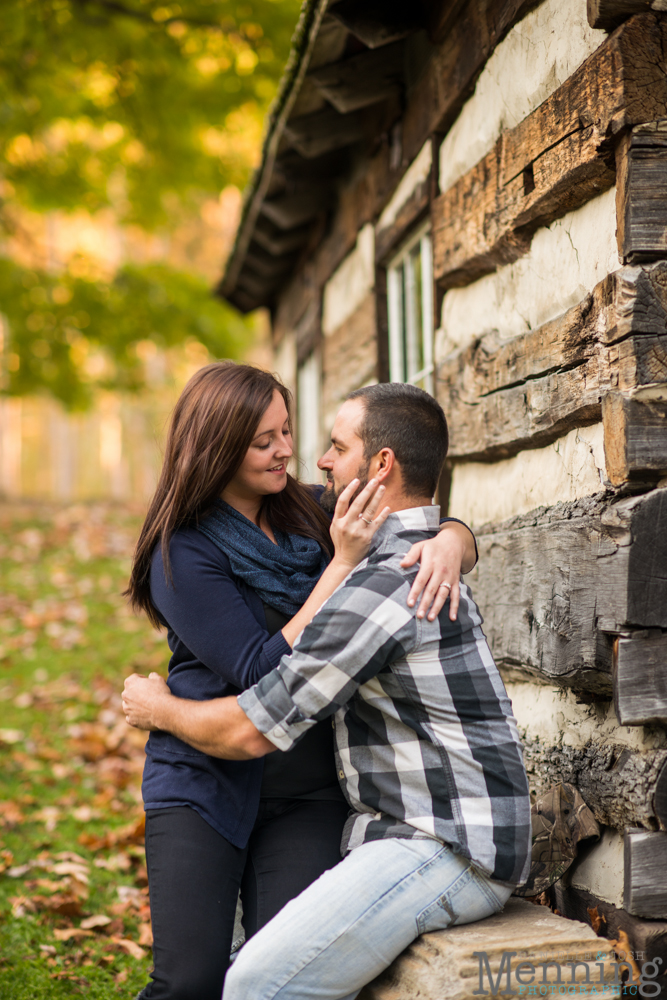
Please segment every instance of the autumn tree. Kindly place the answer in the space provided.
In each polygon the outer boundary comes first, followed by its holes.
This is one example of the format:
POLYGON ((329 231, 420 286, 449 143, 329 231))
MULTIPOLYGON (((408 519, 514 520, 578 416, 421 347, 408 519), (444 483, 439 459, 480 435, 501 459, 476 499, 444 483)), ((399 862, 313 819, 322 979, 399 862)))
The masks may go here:
POLYGON ((0 312, 4 316, 3 391, 15 394, 47 390, 68 405, 84 405, 97 386, 139 388, 142 369, 135 346, 149 338, 166 347, 194 337, 217 356, 233 355, 247 331, 246 323, 212 297, 209 283, 193 270, 161 263, 126 265, 107 278, 56 266, 27 267, 6 251, 28 213, 113 210, 118 223, 167 238, 209 197, 229 185, 244 186, 258 154, 262 120, 276 89, 298 13, 299 0, 181 0, 167 5, 156 0, 5 0, 0 6, 0 29, 4 41, 0 53, 0 231, 6 250, 0 250, 0 312), (94 371, 85 360, 103 353, 105 362, 94 371))

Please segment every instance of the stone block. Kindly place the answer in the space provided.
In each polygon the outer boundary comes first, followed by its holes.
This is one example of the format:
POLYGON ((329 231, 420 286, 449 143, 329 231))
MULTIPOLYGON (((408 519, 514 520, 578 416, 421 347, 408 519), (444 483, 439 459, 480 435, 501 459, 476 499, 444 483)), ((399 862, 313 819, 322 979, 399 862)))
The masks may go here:
POLYGON ((483 921, 423 935, 414 941, 392 964, 389 968, 361 991, 356 1000, 474 1000, 481 996, 541 994, 540 986, 547 994, 618 995, 623 967, 619 970, 608 942, 598 937, 589 925, 564 918, 524 900, 511 898, 502 913, 483 921))

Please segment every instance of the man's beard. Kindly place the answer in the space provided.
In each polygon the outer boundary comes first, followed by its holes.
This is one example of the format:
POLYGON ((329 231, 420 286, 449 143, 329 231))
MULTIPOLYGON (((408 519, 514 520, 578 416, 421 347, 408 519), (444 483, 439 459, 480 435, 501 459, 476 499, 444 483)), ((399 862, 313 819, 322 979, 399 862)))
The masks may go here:
MULTIPOLYGON (((339 497, 348 484, 343 485, 337 490, 334 489, 333 479, 329 479, 328 483, 320 497, 320 505, 328 514, 333 514, 339 497)), ((359 485, 349 503, 364 489, 368 482, 368 476, 370 461, 364 465, 360 466, 355 476, 360 480, 359 485)))

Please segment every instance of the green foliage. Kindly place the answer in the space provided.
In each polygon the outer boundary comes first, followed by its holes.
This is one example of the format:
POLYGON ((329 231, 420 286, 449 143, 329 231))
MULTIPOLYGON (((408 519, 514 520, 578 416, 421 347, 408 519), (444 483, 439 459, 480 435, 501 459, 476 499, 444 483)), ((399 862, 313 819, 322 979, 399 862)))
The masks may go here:
POLYGON ((141 344, 149 340, 166 349, 195 338, 215 357, 237 357, 243 341, 251 335, 251 325, 213 297, 205 280, 163 265, 123 266, 110 283, 74 277, 67 271, 58 276, 24 269, 8 260, 0 260, 0 301, 12 333, 9 351, 6 356, 6 391, 19 396, 44 389, 71 408, 87 407, 96 389, 140 390, 145 384, 141 344))
POLYGON ((78 205, 93 211, 110 204, 125 218, 148 228, 168 224, 171 210, 168 193, 187 201, 202 191, 215 192, 227 184, 244 185, 257 150, 256 135, 281 73, 299 6, 298 0, 184 0, 168 4, 155 0, 4 0, 0 7, 0 156, 5 165, 4 176, 22 204, 40 210, 78 205))
MULTIPOLYGON (((263 118, 277 88, 299 7, 297 0, 56 0, 3 0, 0 7, 0 232, 12 237, 21 229, 21 213, 112 209, 119 225, 131 224, 167 236, 192 215, 198 215, 203 200, 231 184, 243 187, 257 159, 263 118)), ((124 266, 110 283, 22 268, 15 262, 0 259, 0 313, 8 319, 9 343, 5 342, 0 391, 18 394, 47 391, 72 408, 88 405, 96 388, 139 390, 144 383, 136 345, 149 338, 162 346, 173 346, 195 337, 216 356, 237 356, 242 343, 252 337, 252 325, 215 300, 206 282, 171 266, 124 266)))
POLYGON ((141 820, 139 788, 144 755, 141 735, 128 747, 125 726, 120 746, 111 735, 120 720, 119 696, 125 676, 133 672, 166 671, 169 655, 165 633, 155 633, 145 620, 131 617, 120 594, 127 584, 129 560, 141 521, 136 511, 96 506, 8 508, 0 506, 0 709, 0 997, 15 1000, 61 1000, 82 996, 95 1000, 134 996, 148 981, 150 950, 139 961, 114 944, 111 936, 138 941, 140 921, 148 919, 130 905, 118 913, 119 888, 145 884, 140 877, 144 860, 141 848, 113 842, 120 832, 141 820), (67 877, 35 867, 15 878, 3 872, 7 859, 10 851, 12 866, 29 865, 45 854, 53 862, 61 852, 73 852, 88 866, 87 898, 81 899, 81 913, 58 912, 54 900, 71 892, 67 877), (93 936, 63 941, 53 934, 57 928, 78 927, 85 915, 108 914, 118 926, 96 930, 93 936), (89 839, 110 837, 109 847, 88 846, 89 839), (55 825, 44 822, 43 809, 56 810, 55 825), (105 864, 128 853, 131 866, 105 864), (10 729, 18 730, 19 740, 6 742, 10 729), (46 876, 53 883, 49 889, 35 882, 46 876), (16 901, 27 898, 37 904, 17 907, 16 901), (19 814, 1 810, 11 804, 19 814))

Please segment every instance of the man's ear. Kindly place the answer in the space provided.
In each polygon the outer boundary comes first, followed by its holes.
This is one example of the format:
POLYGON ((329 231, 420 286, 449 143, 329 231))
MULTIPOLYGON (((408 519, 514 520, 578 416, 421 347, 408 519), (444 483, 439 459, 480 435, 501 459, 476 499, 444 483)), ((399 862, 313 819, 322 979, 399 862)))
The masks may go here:
POLYGON ((396 461, 394 453, 391 448, 383 448, 375 457, 375 463, 377 466, 374 476, 380 483, 384 483, 396 466, 396 461))

